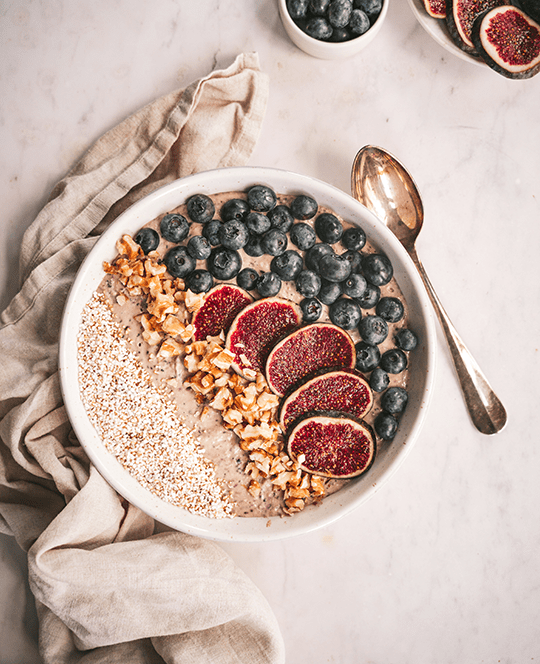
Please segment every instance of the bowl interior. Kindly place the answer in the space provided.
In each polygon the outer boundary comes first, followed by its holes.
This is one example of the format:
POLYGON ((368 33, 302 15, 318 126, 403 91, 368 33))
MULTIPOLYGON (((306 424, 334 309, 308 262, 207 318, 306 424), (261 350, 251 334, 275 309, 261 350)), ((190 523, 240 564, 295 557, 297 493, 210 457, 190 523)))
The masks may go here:
POLYGON ((276 539, 307 532, 336 520, 365 501, 385 482, 404 460, 418 435, 425 416, 434 378, 435 344, 434 325, 430 305, 419 277, 412 262, 399 242, 373 214, 347 194, 318 180, 281 170, 261 168, 230 168, 201 173, 175 181, 144 198, 122 214, 101 237, 82 264, 68 297, 62 323, 60 346, 60 376, 65 405, 76 435, 93 463, 106 480, 126 499, 157 520, 177 530, 217 540, 242 541, 259 541, 276 539), (116 240, 124 233, 134 234, 145 223, 179 205, 194 193, 212 194, 225 191, 242 190, 259 183, 268 185, 281 194, 309 193, 321 204, 328 206, 348 221, 360 224, 373 244, 386 252, 393 263, 396 278, 409 307, 410 325, 418 334, 420 342, 414 353, 414 363, 410 375, 409 402, 394 441, 380 446, 373 468, 365 475, 351 482, 339 492, 327 497, 319 506, 312 506, 288 518, 240 518, 215 520, 191 514, 185 510, 165 502, 141 486, 106 449, 89 420, 79 395, 77 353, 77 335, 83 308, 103 278, 102 262, 114 260, 116 240))

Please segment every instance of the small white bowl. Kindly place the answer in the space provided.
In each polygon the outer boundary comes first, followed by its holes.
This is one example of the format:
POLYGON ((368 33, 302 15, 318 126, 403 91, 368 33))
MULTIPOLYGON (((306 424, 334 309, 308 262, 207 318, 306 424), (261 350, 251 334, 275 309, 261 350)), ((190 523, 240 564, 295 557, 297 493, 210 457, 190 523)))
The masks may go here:
POLYGON ((356 54, 366 47, 373 40, 380 30, 385 19, 388 9, 389 0, 383 0, 381 12, 372 26, 364 34, 345 42, 333 42, 317 40, 304 32, 297 26, 289 14, 285 0, 278 0, 280 16, 285 29, 289 37, 296 46, 311 56, 326 60, 347 58, 356 54))
POLYGON ((74 431, 92 463, 113 488, 130 502, 160 522, 180 531, 220 541, 268 541, 305 533, 331 523, 361 505, 392 476, 411 450, 425 418, 434 380, 436 337, 431 305, 422 282, 411 259, 395 236, 367 209, 343 191, 315 179, 276 169, 243 167, 208 171, 180 179, 150 194, 125 211, 100 238, 81 266, 67 300, 61 330, 59 364, 63 398, 74 431), (134 234, 147 222, 185 202, 188 197, 196 193, 212 194, 229 191, 243 191, 255 184, 265 184, 282 194, 307 193, 348 221, 361 225, 372 244, 386 253, 392 262, 395 276, 409 308, 409 325, 420 336, 409 378, 409 400, 394 441, 380 445, 373 467, 368 473, 349 483, 338 492, 327 497, 317 506, 309 506, 303 511, 289 517, 213 519, 191 514, 185 510, 162 500, 138 483, 106 448, 89 420, 79 393, 77 350, 77 335, 84 307, 103 278, 103 261, 112 261, 116 255, 115 242, 124 233, 134 234))

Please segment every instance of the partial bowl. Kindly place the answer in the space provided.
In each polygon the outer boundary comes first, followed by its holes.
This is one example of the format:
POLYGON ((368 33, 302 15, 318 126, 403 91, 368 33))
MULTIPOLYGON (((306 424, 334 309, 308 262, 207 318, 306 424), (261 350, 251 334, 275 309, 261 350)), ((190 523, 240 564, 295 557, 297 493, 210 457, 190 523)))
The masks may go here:
POLYGON ((381 12, 373 24, 364 34, 345 42, 334 42, 317 40, 304 32, 292 19, 287 8, 287 0, 278 0, 280 16, 286 32, 293 43, 307 54, 320 59, 344 59, 355 55, 371 43, 379 32, 384 22, 388 9, 389 0, 383 0, 381 12))
POLYGON ((448 52, 467 62, 478 65, 483 67, 487 67, 484 61, 480 58, 467 53, 458 47, 451 38, 447 30, 444 19, 437 19, 430 16, 425 9, 424 4, 422 0, 408 0, 413 13, 420 24, 427 33, 440 45, 448 52))
POLYGON ((61 330, 59 363, 63 398, 74 431, 92 463, 115 490, 130 502, 158 521, 176 530, 219 541, 267 541, 303 534, 329 524, 362 505, 387 482, 407 457, 417 439, 426 416, 434 380, 436 337, 431 307, 416 268, 398 240, 372 213, 346 193, 317 179, 278 169, 242 167, 208 171, 180 179, 150 194, 122 213, 100 238, 81 266, 67 299, 61 330), (89 420, 79 393, 77 350, 77 336, 84 307, 103 278, 103 261, 112 261, 116 255, 115 242, 124 233, 133 235, 147 222, 185 202, 188 197, 196 193, 214 194, 229 191, 243 191, 255 184, 265 184, 282 194, 307 193, 348 221, 361 225, 372 243, 387 254, 393 264, 396 279, 409 306, 410 327, 417 332, 420 342, 414 352, 414 363, 410 372, 409 401, 394 441, 380 445, 374 465, 366 475, 353 480, 338 492, 327 497, 318 506, 309 506, 303 511, 288 517, 213 519, 193 514, 160 499, 136 481, 107 449, 89 420))

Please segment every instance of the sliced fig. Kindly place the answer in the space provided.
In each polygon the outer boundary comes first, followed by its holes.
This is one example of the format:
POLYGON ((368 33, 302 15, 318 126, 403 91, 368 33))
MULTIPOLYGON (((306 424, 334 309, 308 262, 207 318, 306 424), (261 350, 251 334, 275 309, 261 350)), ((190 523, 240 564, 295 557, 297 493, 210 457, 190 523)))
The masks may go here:
POLYGON ((425 8, 428 14, 434 18, 440 19, 444 19, 446 16, 446 0, 423 0, 425 8))
POLYGON ((265 362, 271 350, 279 340, 301 324, 302 316, 301 310, 298 305, 286 299, 277 297, 259 299, 246 307, 237 315, 230 327, 226 340, 226 347, 236 356, 232 366, 240 373, 249 368, 259 372, 264 372, 265 362))
POLYGON ((309 413, 320 411, 338 411, 349 414, 360 419, 364 417, 373 405, 373 394, 366 379, 358 372, 350 370, 330 370, 306 380, 298 387, 289 393, 282 402, 280 410, 280 424, 283 431, 287 430, 297 419, 309 413))
POLYGON ((507 78, 518 79, 524 79, 532 77, 540 71, 540 25, 531 18, 524 12, 513 6, 505 5, 483 13, 476 20, 473 27, 473 40, 478 51, 486 63, 493 69, 507 78))
POLYGON ((355 477, 367 471, 374 462, 376 451, 375 437, 371 428, 365 422, 346 414, 334 412, 318 413, 301 419, 293 426, 287 438, 288 455, 299 464, 300 468, 312 474, 339 479, 343 479, 355 477))
POLYGON ((473 25, 477 17, 485 11, 489 10, 504 4, 508 0, 446 0, 446 24, 450 35, 455 44, 464 51, 470 54, 477 55, 476 48, 472 40, 472 35, 473 25))
POLYGON ((246 291, 238 286, 222 283, 212 288, 206 293, 202 306, 195 314, 192 321, 195 329, 194 340, 204 340, 208 336, 217 336, 222 331, 227 332, 238 313, 253 301, 253 297, 246 291))
POLYGON ((330 368, 337 368, 350 369, 354 368, 356 360, 356 353, 354 344, 348 333, 340 327, 331 323, 313 323, 296 330, 280 341, 272 350, 268 357, 266 364, 266 375, 267 381, 272 391, 279 396, 284 396, 287 391, 304 379, 323 369, 330 368))

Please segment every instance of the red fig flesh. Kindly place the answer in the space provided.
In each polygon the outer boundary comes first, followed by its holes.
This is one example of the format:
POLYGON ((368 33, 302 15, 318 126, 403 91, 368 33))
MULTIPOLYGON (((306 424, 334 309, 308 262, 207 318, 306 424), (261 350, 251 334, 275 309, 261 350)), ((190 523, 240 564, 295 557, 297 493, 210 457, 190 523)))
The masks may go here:
POLYGON ((434 18, 440 19, 444 19, 446 16, 446 0, 423 0, 425 8, 428 14, 434 18))
POLYGON ((273 297, 257 300, 243 309, 236 317, 230 327, 226 340, 226 348, 236 355, 232 366, 240 373, 249 368, 259 372, 264 372, 265 363, 269 353, 274 346, 283 336, 288 334, 299 325, 302 319, 302 314, 300 308, 292 302, 283 298, 273 297))
POLYGON ((347 332, 337 326, 330 323, 313 323, 293 332, 279 342, 271 352, 266 363, 266 375, 267 381, 272 391, 282 397, 286 392, 305 378, 323 369, 332 368, 339 368, 350 369, 354 368, 356 360, 356 353, 354 344, 347 332))
POLYGON ((472 35, 473 25, 477 17, 485 11, 489 10, 501 5, 505 4, 505 0, 447 0, 446 21, 449 33, 456 45, 464 51, 473 54, 477 54, 476 48, 472 40, 472 35))
POLYGON ((195 329, 194 340, 203 340, 210 336, 217 336, 222 331, 227 332, 233 321, 240 311, 253 301, 252 296, 246 291, 239 287, 228 284, 220 284, 207 291, 202 306, 195 314, 192 322, 195 329))
POLYGON ((343 414, 333 413, 320 413, 300 420, 294 425, 287 439, 289 456, 296 461, 302 469, 310 473, 331 478, 343 479, 355 477, 367 471, 374 461, 376 450, 375 437, 370 427, 358 419, 343 414))
POLYGON ((511 6, 502 6, 484 13, 475 22, 473 30, 473 40, 479 52, 486 63, 497 72, 509 78, 520 79, 529 78, 540 72, 540 25, 533 20, 518 8, 511 6))
POLYGON ((331 370, 307 380, 294 390, 283 400, 280 411, 280 423, 283 431, 287 430, 297 419, 307 414, 317 411, 340 411, 354 416, 360 419, 371 409, 373 402, 373 394, 365 378, 356 372, 340 370, 335 371, 331 370))

